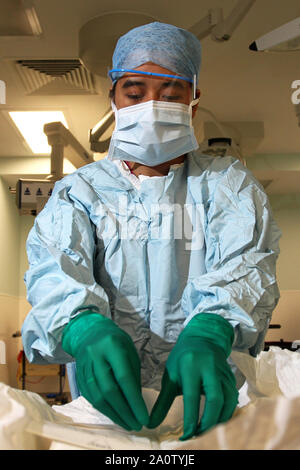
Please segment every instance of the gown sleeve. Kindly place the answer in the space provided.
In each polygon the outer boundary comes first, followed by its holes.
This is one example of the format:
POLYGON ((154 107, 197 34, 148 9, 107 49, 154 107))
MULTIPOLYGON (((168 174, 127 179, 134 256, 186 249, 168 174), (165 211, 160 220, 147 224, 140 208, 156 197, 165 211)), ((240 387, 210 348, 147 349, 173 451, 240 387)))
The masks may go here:
POLYGON ((72 180, 66 178, 56 183, 53 193, 41 213, 36 217, 34 225, 29 234, 26 244, 29 266, 24 278, 27 290, 27 299, 32 307, 24 322, 22 329, 22 340, 25 353, 29 361, 41 364, 52 363, 66 363, 74 360, 61 348, 61 337, 65 325, 82 310, 91 309, 106 316, 110 316, 108 297, 102 287, 96 283, 94 276, 95 234, 95 228, 89 217, 89 206, 95 197, 90 187, 82 182, 76 175, 72 180), (67 182, 75 181, 77 177, 76 191, 72 190, 72 185, 67 182), (76 194, 84 195, 80 201, 76 194))
POLYGON ((251 353, 254 357, 261 350, 273 311, 278 302, 280 296, 276 278, 276 263, 279 253, 279 241, 281 233, 273 218, 268 198, 259 182, 255 178, 238 160, 232 159, 227 171, 223 171, 214 188, 205 209, 204 236, 206 247, 205 263, 206 273, 188 281, 182 296, 182 307, 186 318, 185 326, 195 314, 208 313, 218 314, 229 321, 234 329, 235 337, 232 349, 251 353))

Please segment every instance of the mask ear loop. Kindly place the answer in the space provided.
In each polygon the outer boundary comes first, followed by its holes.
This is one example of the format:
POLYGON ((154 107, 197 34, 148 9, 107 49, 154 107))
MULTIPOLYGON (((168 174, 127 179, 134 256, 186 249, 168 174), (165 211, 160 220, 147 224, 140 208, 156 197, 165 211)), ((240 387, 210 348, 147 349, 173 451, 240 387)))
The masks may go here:
POLYGON ((196 74, 194 74, 193 79, 193 99, 190 104, 189 106, 190 120, 190 124, 192 127, 192 108, 199 103, 200 99, 198 98, 196 98, 196 74))
POLYGON ((117 127, 118 123, 118 114, 117 110, 118 111, 116 106, 112 98, 111 103, 111 107, 114 113, 115 119, 115 128, 117 127))
POLYGON ((190 107, 192 107, 199 103, 200 100, 196 96, 197 85, 196 80, 196 74, 194 74, 193 79, 193 99, 191 103, 190 102, 190 107))
POLYGON ((117 109, 115 104, 112 98, 111 103, 111 107, 114 113, 118 110, 117 109))

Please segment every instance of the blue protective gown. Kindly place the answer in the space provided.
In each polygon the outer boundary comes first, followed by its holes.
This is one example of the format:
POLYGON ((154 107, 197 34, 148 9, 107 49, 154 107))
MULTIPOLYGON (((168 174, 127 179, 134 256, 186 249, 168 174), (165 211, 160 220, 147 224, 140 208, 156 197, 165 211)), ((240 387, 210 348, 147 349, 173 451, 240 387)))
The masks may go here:
POLYGON ((235 334, 233 349, 255 355, 261 351, 272 313, 279 299, 279 293, 276 278, 276 264, 280 232, 273 219, 267 196, 252 174, 237 160, 231 157, 219 158, 194 153, 188 155, 182 166, 161 177, 152 177, 142 181, 140 189, 135 188, 114 163, 106 159, 87 165, 56 183, 53 193, 42 212, 37 216, 27 242, 29 268, 25 275, 29 303, 33 307, 25 320, 22 330, 24 350, 29 361, 39 363, 66 363, 74 360, 61 348, 61 339, 64 326, 83 309, 89 308, 111 318, 132 337, 141 360, 142 385, 159 389, 166 359, 183 327, 194 315, 202 312, 219 314, 229 321, 234 328, 235 334))

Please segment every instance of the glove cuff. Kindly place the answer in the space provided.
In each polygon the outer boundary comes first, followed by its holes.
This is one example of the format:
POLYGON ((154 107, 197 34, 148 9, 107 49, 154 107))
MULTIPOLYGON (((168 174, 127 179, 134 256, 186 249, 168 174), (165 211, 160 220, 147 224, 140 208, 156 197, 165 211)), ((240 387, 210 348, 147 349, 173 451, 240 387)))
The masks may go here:
POLYGON ((99 338, 99 334, 105 327, 105 330, 118 328, 112 320, 96 312, 86 310, 79 314, 70 321, 64 328, 62 336, 62 348, 69 354, 74 357, 76 357, 78 351, 88 338, 89 342, 94 336, 99 338))
POLYGON ((230 355, 234 338, 234 330, 230 322, 219 315, 215 314, 210 314, 202 313, 194 316, 190 321, 185 328, 182 333, 185 336, 196 336, 202 339, 208 340, 210 342, 222 348, 225 353, 227 358, 230 355))

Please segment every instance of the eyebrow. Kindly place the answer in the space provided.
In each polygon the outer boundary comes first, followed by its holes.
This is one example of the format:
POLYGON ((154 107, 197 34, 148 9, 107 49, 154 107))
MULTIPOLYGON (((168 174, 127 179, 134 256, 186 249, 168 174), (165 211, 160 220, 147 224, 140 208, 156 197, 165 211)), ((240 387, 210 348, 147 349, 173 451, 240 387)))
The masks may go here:
MULTIPOLYGON (((167 81, 163 83, 162 82, 161 88, 165 88, 172 87, 177 88, 183 90, 185 89, 184 84, 179 80, 174 80, 170 81, 167 81)), ((146 86, 145 82, 138 80, 137 80, 128 79, 123 83, 122 88, 125 89, 129 88, 133 86, 146 86)))
POLYGON ((179 80, 171 80, 173 81, 168 81, 163 83, 162 86, 162 88, 172 87, 182 89, 180 90, 184 90, 185 88, 184 83, 179 80))
POLYGON ((133 80, 127 79, 129 80, 127 80, 123 83, 122 88, 124 89, 134 86, 145 86, 145 83, 141 81, 133 80))

